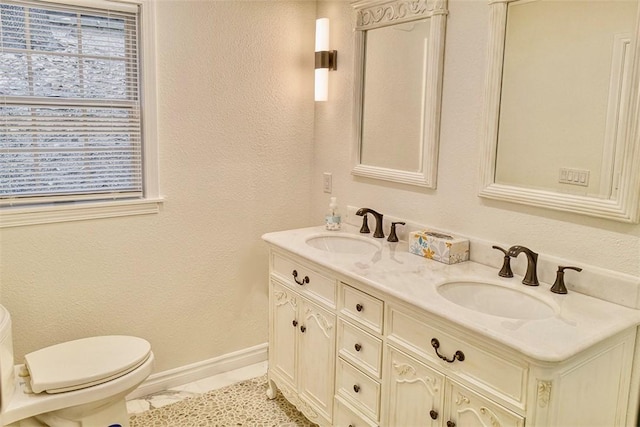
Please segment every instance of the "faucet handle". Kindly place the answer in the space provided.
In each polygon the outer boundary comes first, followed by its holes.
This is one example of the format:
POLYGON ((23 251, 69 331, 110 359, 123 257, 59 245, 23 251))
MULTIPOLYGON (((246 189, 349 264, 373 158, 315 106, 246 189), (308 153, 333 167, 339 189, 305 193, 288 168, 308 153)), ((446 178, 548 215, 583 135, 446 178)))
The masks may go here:
POLYGON ((494 249, 500 250, 504 255, 503 264, 499 274, 500 277, 505 277, 510 278, 514 276, 512 271, 511 269, 510 262, 511 258, 508 252, 508 250, 506 250, 498 246, 495 245, 491 247, 494 249))
POLYGON ((391 229, 387 241, 392 242, 398 242, 398 238, 396 232, 396 225, 400 224, 401 225, 407 225, 403 222, 397 221, 399 222, 392 222, 391 225, 391 229))
POLYGON ((567 289, 564 282, 564 270, 568 269, 578 271, 576 272, 581 272, 582 268, 571 266, 558 266, 557 274, 556 279, 553 285, 550 290, 555 293, 562 294, 567 294, 567 289))
POLYGON ((366 213, 363 216, 363 220, 362 225, 360 231, 360 233, 370 233, 370 230, 368 226, 368 217, 366 213))

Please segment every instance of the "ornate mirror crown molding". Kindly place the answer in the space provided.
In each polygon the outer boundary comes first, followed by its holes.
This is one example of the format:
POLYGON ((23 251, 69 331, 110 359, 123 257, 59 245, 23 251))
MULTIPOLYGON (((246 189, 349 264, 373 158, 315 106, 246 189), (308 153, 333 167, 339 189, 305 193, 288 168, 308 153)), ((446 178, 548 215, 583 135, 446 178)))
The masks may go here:
MULTIPOLYGON (((351 3, 354 10, 355 71, 354 90, 352 172, 355 176, 435 189, 437 176, 437 165, 440 134, 440 116, 444 59, 444 43, 448 0, 356 0, 351 3), (384 34, 388 43, 391 39, 387 31, 411 22, 416 22, 415 26, 407 26, 410 33, 414 27, 424 32, 420 46, 423 52, 421 57, 404 58, 400 63, 406 62, 421 80, 414 90, 422 96, 421 110, 407 108, 406 113, 412 114, 413 126, 419 127, 418 136, 390 141, 394 146, 414 151, 416 164, 386 162, 379 159, 368 164, 363 162, 363 151, 366 144, 363 138, 363 125, 365 121, 364 94, 365 90, 366 52, 374 46, 368 34, 384 34)), ((403 108, 407 105, 392 96, 399 91, 393 84, 393 78, 398 76, 390 76, 385 87, 388 98, 384 101, 370 96, 383 104, 387 101, 395 101, 394 108, 403 108)), ((394 62, 392 52, 387 52, 386 63, 394 62)), ((395 119, 395 127, 400 129, 399 119, 395 119)), ((416 36, 410 42, 416 42, 416 36)))
POLYGON ((381 26, 419 19, 441 14, 447 14, 447 0, 401 0, 383 1, 360 0, 351 3, 356 12, 356 30, 364 30, 381 26))

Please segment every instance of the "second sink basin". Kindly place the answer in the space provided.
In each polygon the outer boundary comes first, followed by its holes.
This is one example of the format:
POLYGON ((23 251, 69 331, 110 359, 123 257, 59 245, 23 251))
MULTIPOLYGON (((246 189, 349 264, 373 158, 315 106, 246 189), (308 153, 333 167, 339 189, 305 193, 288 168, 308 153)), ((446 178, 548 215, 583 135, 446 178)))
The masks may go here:
POLYGON ((540 299, 530 294, 503 286, 485 283, 461 281, 445 283, 437 288, 438 293, 446 299, 456 304, 471 310, 500 317, 531 320, 548 318, 556 315, 553 307, 540 299))
POLYGON ((367 254, 372 253, 380 249, 381 244, 369 238, 348 234, 323 233, 318 235, 312 236, 306 240, 306 244, 316 249, 334 253, 357 254, 367 254))

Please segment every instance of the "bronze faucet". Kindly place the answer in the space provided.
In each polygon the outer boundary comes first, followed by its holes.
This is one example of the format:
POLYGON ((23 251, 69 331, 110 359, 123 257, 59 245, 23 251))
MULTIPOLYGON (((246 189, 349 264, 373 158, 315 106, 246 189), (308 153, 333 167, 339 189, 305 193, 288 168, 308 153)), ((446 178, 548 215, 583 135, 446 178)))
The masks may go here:
POLYGON ((526 273, 522 283, 526 285, 533 286, 538 286, 539 284, 537 276, 537 262, 538 254, 523 246, 516 245, 511 247, 508 251, 508 256, 516 258, 520 253, 524 252, 526 255, 528 264, 526 273))
POLYGON ((373 237, 378 238, 384 238, 385 236, 383 230, 383 215, 369 208, 360 208, 355 214, 359 216, 363 216, 366 218, 366 213, 371 213, 375 217, 376 221, 376 225, 373 237))

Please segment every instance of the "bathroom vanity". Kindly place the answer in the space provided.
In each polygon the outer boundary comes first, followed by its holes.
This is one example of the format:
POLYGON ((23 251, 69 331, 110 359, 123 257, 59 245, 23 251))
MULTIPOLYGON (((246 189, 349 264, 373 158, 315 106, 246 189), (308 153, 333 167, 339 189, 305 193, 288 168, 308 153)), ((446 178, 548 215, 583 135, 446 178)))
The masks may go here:
POLYGON ((520 284, 521 278, 499 278, 495 268, 471 261, 449 266, 408 253, 407 244, 361 236, 353 226, 336 233, 317 227, 264 234, 263 239, 270 245, 269 376, 268 396, 274 398, 277 389, 311 421, 323 426, 525 426, 636 426, 640 363, 636 349, 640 311, 570 291, 567 295, 552 294, 547 283, 534 288, 520 284))

